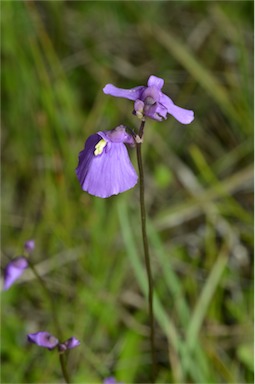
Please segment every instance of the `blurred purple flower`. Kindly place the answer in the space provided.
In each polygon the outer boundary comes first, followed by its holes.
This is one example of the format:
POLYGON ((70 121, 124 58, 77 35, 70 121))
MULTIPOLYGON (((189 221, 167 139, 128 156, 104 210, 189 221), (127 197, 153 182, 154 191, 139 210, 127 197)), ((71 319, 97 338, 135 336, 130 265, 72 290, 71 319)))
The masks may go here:
POLYGON ((24 271, 28 266, 28 262, 26 258, 22 256, 20 256, 9 262, 5 268, 4 273, 4 281, 3 290, 5 290, 9 289, 18 278, 22 275, 24 271))
POLYGON ((58 347, 61 352, 63 352, 68 349, 72 349, 80 345, 80 341, 75 338, 76 337, 72 337, 70 338, 63 343, 60 343, 58 347))
POLYGON ((50 350, 54 349, 58 344, 59 343, 58 339, 54 337, 54 336, 47 332, 44 332, 40 331, 42 332, 32 333, 27 335, 28 340, 29 342, 37 344, 37 345, 42 347, 47 348, 50 350))
POLYGON ((116 380, 114 377, 107 377, 109 378, 105 378, 103 382, 103 384, 123 384, 117 381, 116 380))
POLYGON ((140 86, 129 89, 124 89, 116 87, 112 84, 108 84, 103 88, 103 92, 112 96, 126 98, 135 101, 133 114, 142 119, 146 116, 152 119, 160 121, 167 118, 167 114, 171 114, 178 121, 183 124, 188 124, 192 122, 194 118, 194 112, 190 110, 184 109, 175 105, 171 99, 161 91, 164 84, 164 80, 155 76, 151 75, 148 80, 147 86, 140 86))
POLYGON ((106 198, 121 193, 134 187, 137 182, 138 177, 129 157, 125 144, 136 145, 132 136, 127 133, 124 126, 121 125, 110 131, 101 131, 90 136, 87 140, 84 148, 79 155, 79 162, 76 171, 77 176, 83 190, 91 194, 102 198, 106 198))
POLYGON ((31 239, 31 240, 26 241, 24 245, 24 249, 29 253, 30 253, 34 250, 35 246, 35 241, 31 239))
POLYGON ((80 341, 78 340, 74 337, 69 338, 69 339, 62 343, 59 343, 59 340, 54 336, 47 332, 41 331, 40 332, 28 334, 27 338, 29 342, 34 343, 41 347, 47 348, 50 350, 54 349, 57 345, 59 351, 62 352, 66 351, 68 349, 72 349, 80 345, 80 341))

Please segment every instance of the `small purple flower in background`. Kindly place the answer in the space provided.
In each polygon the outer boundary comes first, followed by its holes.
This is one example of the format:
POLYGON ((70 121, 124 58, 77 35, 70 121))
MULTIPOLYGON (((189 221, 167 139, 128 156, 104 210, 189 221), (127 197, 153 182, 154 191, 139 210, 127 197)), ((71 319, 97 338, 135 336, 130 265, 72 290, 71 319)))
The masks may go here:
POLYGON ((41 347, 47 348, 50 350, 54 349, 57 345, 59 351, 62 352, 66 351, 68 349, 72 349, 80 345, 80 341, 74 337, 69 338, 69 339, 62 343, 59 343, 59 340, 54 336, 47 332, 41 331, 40 332, 28 334, 27 337, 28 341, 32 343, 36 344, 41 347))
POLYGON ((194 112, 190 110, 184 109, 175 105, 171 99, 161 91, 164 84, 164 80, 155 76, 151 75, 148 80, 147 86, 140 86, 129 89, 125 89, 119 88, 111 84, 108 84, 104 87, 103 92, 112 96, 126 98, 135 101, 133 113, 139 118, 142 119, 146 116, 157 121, 161 121, 167 118, 167 114, 171 114, 178 121, 183 124, 188 124, 192 122, 194 118, 194 112))
POLYGON ((26 250, 29 254, 30 253, 34 250, 35 246, 35 241, 31 239, 31 240, 26 241, 24 245, 25 252, 26 250))
POLYGON ((124 126, 121 125, 110 131, 100 131, 90 136, 87 140, 84 148, 79 155, 79 162, 76 171, 77 176, 83 190, 95 196, 106 198, 121 193, 134 187, 138 180, 137 174, 130 160, 125 144, 134 146, 135 142, 132 135, 128 134, 124 126))
POLYGON ((28 340, 29 342, 37 344, 37 345, 42 347, 47 348, 50 350, 54 349, 58 344, 59 343, 58 339, 54 337, 54 336, 47 332, 38 332, 36 333, 32 333, 27 335, 28 340))
POLYGON ((109 378, 105 378, 103 382, 103 384, 123 384, 117 381, 116 380, 114 377, 107 377, 109 378))
POLYGON ((3 290, 5 290, 9 289, 18 278, 22 275, 24 271, 28 266, 28 262, 26 258, 22 256, 20 256, 8 263, 4 270, 4 281, 3 290))
POLYGON ((72 337, 70 338, 63 343, 60 343, 58 347, 59 351, 63 352, 67 350, 68 349, 72 349, 80 345, 80 341, 75 338, 76 337, 72 337))

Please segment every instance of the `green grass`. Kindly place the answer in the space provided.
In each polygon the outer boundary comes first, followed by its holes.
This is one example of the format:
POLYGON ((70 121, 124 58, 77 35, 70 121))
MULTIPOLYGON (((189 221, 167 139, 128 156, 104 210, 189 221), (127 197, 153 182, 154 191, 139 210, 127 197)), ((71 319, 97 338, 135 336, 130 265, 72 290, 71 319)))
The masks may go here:
MULTIPOLYGON (((149 327, 147 301, 147 284, 140 233, 138 188, 105 200, 94 197, 82 192, 74 171, 77 165, 78 154, 90 134, 122 124, 138 128, 131 101, 104 96, 102 89, 107 82, 125 88, 145 84, 151 73, 165 79, 164 91, 179 105, 195 111, 195 120, 190 126, 183 126, 170 117, 164 122, 147 121, 143 147, 149 239, 155 287, 156 346, 158 363, 157 383, 253 383, 253 86, 253 3, 249 1, 172 1, 66 2, 62 1, 24 2, 2 1, 2 57, 2 268, 8 261, 8 257, 20 256, 26 239, 35 238, 36 244, 33 261, 56 300, 57 311, 65 337, 76 336, 82 345, 69 353, 68 366, 74 383, 101 383, 105 377, 113 375, 123 383, 144 383, 149 381, 150 361, 149 327)), ((26 273, 9 291, 1 293, 1 350, 2 356, 1 383, 56 383, 62 381, 57 354, 26 343, 26 334, 40 330, 54 331, 48 304, 39 285, 30 272, 26 273)), ((131 156, 135 163, 135 151, 130 150, 131 156)))

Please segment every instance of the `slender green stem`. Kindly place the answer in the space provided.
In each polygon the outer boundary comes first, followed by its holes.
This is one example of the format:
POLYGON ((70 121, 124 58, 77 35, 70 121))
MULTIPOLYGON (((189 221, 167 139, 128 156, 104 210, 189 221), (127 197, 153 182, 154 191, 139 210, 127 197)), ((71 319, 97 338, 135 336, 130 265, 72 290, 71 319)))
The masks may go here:
MULTIPOLYGON (((53 322, 55 327, 56 335, 58 339, 62 340, 62 334, 61 329, 56 312, 55 304, 53 298, 44 281, 37 271, 35 267, 31 262, 28 258, 28 260, 29 266, 36 277, 42 288, 45 293, 45 294, 48 299, 50 305, 53 322)), ((59 357, 62 373, 66 383, 68 384, 71 382, 70 381, 66 366, 66 362, 62 353, 59 353, 59 357)))
MULTIPOLYGON (((152 368, 152 383, 156 382, 155 381, 156 367, 155 339, 155 331, 153 309, 153 282, 151 270, 149 251, 148 241, 146 227, 146 214, 144 192, 144 174, 141 149, 142 147, 142 142, 136 142, 136 148, 138 167, 139 171, 140 189, 140 206, 141 220, 141 224, 143 243, 145 262, 147 274, 148 282, 148 294, 149 308, 150 330, 150 342, 151 346, 152 368)), ((145 122, 146 121, 142 120, 138 135, 142 141, 145 122)))
POLYGON ((59 353, 59 358, 62 371, 63 376, 67 384, 70 384, 71 382, 69 378, 69 375, 67 370, 65 358, 63 353, 59 353))

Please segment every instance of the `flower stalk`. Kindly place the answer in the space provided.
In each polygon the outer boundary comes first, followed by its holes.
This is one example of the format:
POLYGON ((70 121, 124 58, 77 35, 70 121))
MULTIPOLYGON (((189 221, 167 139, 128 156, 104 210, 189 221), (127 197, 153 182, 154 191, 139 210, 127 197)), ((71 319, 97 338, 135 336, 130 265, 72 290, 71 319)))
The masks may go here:
POLYGON ((169 115, 173 116, 176 120, 183 124, 190 124, 194 119, 194 112, 175 105, 171 98, 162 92, 164 80, 156 76, 152 75, 148 78, 147 86, 140 85, 130 89, 119 88, 112 84, 106 84, 103 90, 105 94, 120 98, 124 98, 134 102, 133 113, 142 122, 137 135, 132 129, 130 136, 127 132, 125 126, 121 125, 110 131, 100 131, 95 134, 90 136, 85 143, 84 149, 79 154, 79 161, 76 170, 76 174, 82 189, 92 195, 102 198, 106 198, 126 191, 132 188, 136 185, 138 178, 130 160, 124 143, 136 148, 138 167, 139 171, 141 224, 144 254, 148 284, 148 295, 152 368, 152 379, 151 383, 155 383, 156 368, 155 330, 153 308, 153 283, 146 226, 146 221, 144 174, 142 156, 142 144, 146 117, 160 122, 167 119, 169 115))
POLYGON ((59 353, 59 359, 61 367, 62 373, 66 383, 68 384, 72 383, 71 382, 69 378, 69 375, 67 370, 66 361, 65 357, 63 353, 59 353))
MULTIPOLYGON (((28 258, 28 260, 29 266, 37 279, 42 288, 45 293, 46 297, 47 297, 50 305, 53 321, 58 339, 62 339, 62 334, 61 329, 56 312, 55 308, 55 304, 50 292, 47 287, 44 281, 39 274, 34 266, 28 258)), ((59 358, 61 369, 65 382, 68 384, 71 382, 69 376, 66 365, 66 361, 65 357, 63 353, 59 353, 59 358)))
POLYGON ((142 145, 143 133, 145 124, 145 120, 143 119, 140 126, 138 134, 140 140, 136 140, 136 150, 138 166, 139 173, 140 199, 140 205, 141 225, 143 244, 144 253, 146 269, 148 281, 148 298, 149 310, 150 332, 151 358, 152 360, 152 383, 155 383, 156 365, 155 337, 155 330, 153 308, 153 281, 151 269, 149 250, 148 240, 146 226, 146 215, 144 187, 144 174, 142 156, 142 150, 141 152, 142 145))

